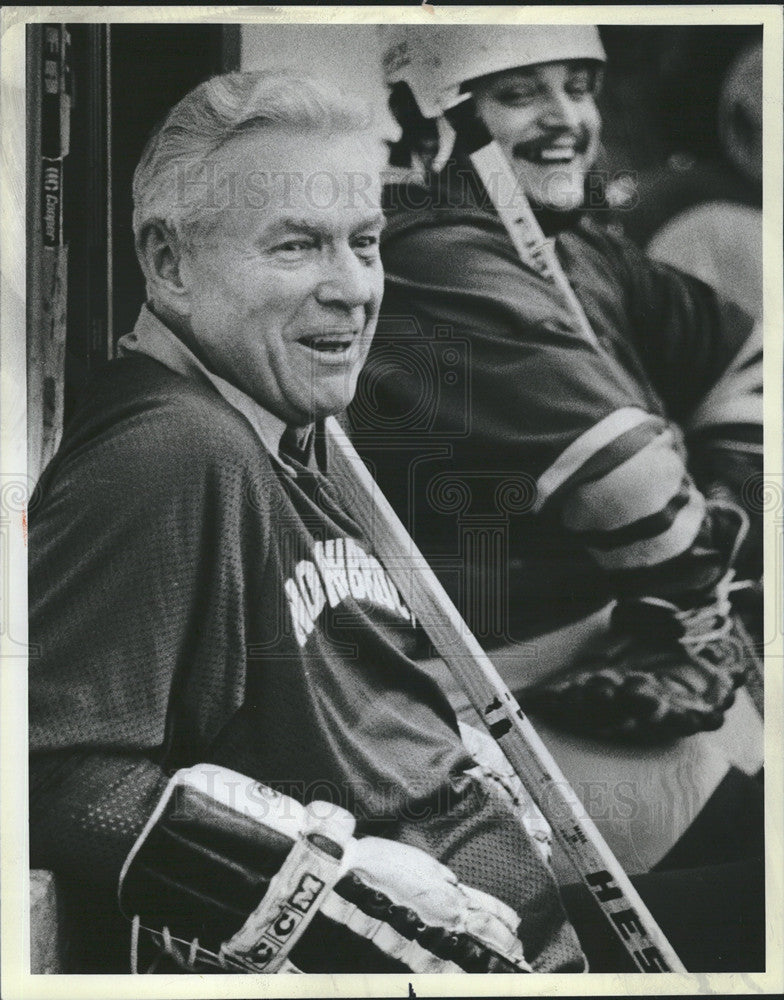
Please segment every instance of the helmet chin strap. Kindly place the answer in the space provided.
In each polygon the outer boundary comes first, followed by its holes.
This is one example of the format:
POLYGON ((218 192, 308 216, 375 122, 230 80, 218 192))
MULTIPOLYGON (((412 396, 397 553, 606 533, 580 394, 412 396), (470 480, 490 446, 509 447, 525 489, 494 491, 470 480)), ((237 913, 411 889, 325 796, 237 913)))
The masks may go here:
POLYGON ((437 154, 432 163, 432 171, 437 174, 443 170, 450 158, 453 152, 456 140, 456 132, 444 115, 440 115, 436 120, 438 139, 439 145, 437 154))

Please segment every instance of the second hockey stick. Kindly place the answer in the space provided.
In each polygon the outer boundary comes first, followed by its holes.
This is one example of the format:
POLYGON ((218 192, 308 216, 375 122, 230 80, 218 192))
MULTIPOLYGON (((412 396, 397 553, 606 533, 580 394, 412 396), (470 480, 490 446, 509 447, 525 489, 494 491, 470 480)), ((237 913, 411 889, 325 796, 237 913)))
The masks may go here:
POLYGON ((594 346, 598 346, 598 340, 584 311, 557 257, 554 240, 546 238, 524 192, 498 144, 476 112, 471 95, 459 95, 458 101, 443 113, 460 138, 481 181, 522 262, 531 268, 557 290, 582 337, 594 346))

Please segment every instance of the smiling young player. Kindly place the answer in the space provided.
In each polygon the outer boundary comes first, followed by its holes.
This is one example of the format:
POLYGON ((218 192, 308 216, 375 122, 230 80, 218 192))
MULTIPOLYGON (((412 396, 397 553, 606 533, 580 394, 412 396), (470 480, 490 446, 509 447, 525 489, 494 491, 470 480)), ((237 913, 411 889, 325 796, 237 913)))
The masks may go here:
MULTIPOLYGON (((428 150, 426 188, 403 185, 388 190, 389 220, 382 249, 387 276, 382 318, 353 409, 358 448, 372 461, 378 480, 455 596, 469 622, 488 646, 528 640, 579 621, 617 597, 613 626, 602 649, 574 670, 523 692, 524 703, 567 729, 605 737, 656 743, 720 726, 738 685, 754 671, 755 658, 731 611, 734 567, 759 577, 762 553, 744 543, 747 515, 737 504, 742 486, 731 458, 705 461, 706 440, 689 431, 689 418, 750 338, 751 320, 706 285, 646 259, 632 243, 607 231, 586 212, 586 192, 593 192, 601 123, 596 101, 606 57, 594 26, 435 26, 389 28, 385 64, 395 101, 414 121, 409 90, 438 133, 439 151, 428 150), (505 189, 494 175, 480 179, 469 156, 477 147, 472 133, 451 127, 449 113, 461 96, 471 100, 478 131, 489 132, 545 234, 591 328, 589 338, 559 288, 519 256, 493 197, 505 189)), ((758 450, 762 400, 754 385, 748 397, 735 400, 728 426, 708 426, 708 438, 742 439, 745 456, 758 450)), ((429 134, 420 122, 412 137, 429 134)))
POLYGON ((529 67, 518 67, 481 78, 472 85, 476 111, 507 158, 528 198, 538 206, 548 205, 563 209, 581 206, 584 195, 584 180, 598 153, 601 122, 593 96, 596 92, 601 71, 595 60, 587 59, 564 62, 550 62, 529 67))

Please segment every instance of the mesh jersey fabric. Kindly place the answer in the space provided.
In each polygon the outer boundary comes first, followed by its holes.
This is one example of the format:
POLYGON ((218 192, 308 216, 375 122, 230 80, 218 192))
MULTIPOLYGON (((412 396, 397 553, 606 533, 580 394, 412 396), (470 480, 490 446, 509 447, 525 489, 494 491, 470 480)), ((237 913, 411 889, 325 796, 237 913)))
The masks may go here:
MULTIPOLYGON (((581 971, 581 967, 574 961, 572 931, 560 919, 560 901, 546 889, 549 873, 537 855, 535 847, 494 790, 471 776, 461 775, 452 778, 452 801, 448 808, 431 808, 415 822, 397 821, 385 834, 437 856, 467 884, 492 886, 491 892, 507 899, 524 898, 527 904, 518 910, 521 915, 520 936, 534 972, 545 972, 553 969, 581 971)), ((597 910, 596 919, 603 920, 597 910)))
POLYGON ((582 618, 618 593, 676 597, 681 590, 707 590, 716 582, 721 562, 709 544, 710 533, 699 534, 702 500, 687 468, 694 456, 692 441, 684 445, 679 425, 724 370, 752 329, 751 319, 700 282, 663 265, 651 263, 627 240, 609 233, 586 216, 574 217, 554 235, 559 260, 597 335, 598 345, 589 344, 577 331, 553 288, 522 264, 497 215, 472 197, 470 184, 458 191, 446 184, 429 192, 387 194, 389 221, 381 243, 387 278, 378 331, 350 410, 356 447, 372 467, 382 488, 482 641, 489 645, 519 641, 582 618))
MULTIPOLYGON (((459 740, 454 714, 441 690, 411 659, 417 639, 410 614, 353 522, 342 512, 325 476, 300 468, 294 477, 275 464, 248 425, 213 389, 175 374, 147 357, 133 357, 108 364, 66 431, 61 447, 41 479, 38 501, 30 513, 30 658, 31 861, 57 871, 86 909, 114 919, 113 897, 120 866, 173 769, 204 760, 225 764, 303 801, 328 798, 356 812, 360 831, 388 823, 415 830, 427 804, 450 810, 444 799, 455 777, 474 764, 459 740)), ((504 821, 500 804, 473 796, 470 809, 444 822, 467 846, 456 856, 473 884, 497 894, 522 913, 548 913, 548 926, 538 931, 544 950, 528 957, 546 970, 583 967, 575 937, 563 917, 554 882, 523 833, 504 821), (490 871, 488 856, 511 851, 522 866, 512 885, 505 870, 490 871)))

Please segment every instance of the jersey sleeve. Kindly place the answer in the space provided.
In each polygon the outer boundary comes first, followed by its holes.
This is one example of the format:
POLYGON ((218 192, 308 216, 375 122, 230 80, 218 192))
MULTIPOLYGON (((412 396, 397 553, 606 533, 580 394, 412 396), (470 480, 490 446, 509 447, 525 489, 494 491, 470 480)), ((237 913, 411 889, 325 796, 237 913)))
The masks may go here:
POLYGON ((32 755, 30 767, 30 847, 33 866, 53 869, 73 883, 84 882, 104 888, 108 896, 115 889, 122 865, 169 780, 163 769, 141 753, 80 752, 69 750, 32 755))
MULTIPOLYGON (((662 567, 677 565, 679 578, 689 588, 711 576, 712 558, 693 548, 705 516, 705 503, 688 474, 682 443, 656 396, 616 356, 585 340, 549 286, 521 266, 506 238, 477 221, 452 225, 436 219, 430 224, 396 234, 386 241, 387 288, 381 334, 400 353, 407 338, 434 343, 446 336, 464 358, 466 391, 451 391, 443 379, 433 394, 434 418, 430 425, 453 430, 454 469, 489 468, 523 472, 532 479, 534 513, 559 522, 610 575, 644 591, 668 578, 662 567), (693 579, 684 567, 684 555, 691 553, 693 579)), ((396 420, 413 411, 420 387, 399 362, 394 378, 373 383, 373 400, 381 414, 389 404, 396 420)))
MULTIPOLYGON (((659 395, 665 402, 668 415, 678 422, 684 433, 690 470, 699 488, 711 495, 722 496, 748 510, 752 529, 743 550, 750 562, 743 571, 758 577, 762 568, 761 519, 747 500, 751 484, 762 476, 763 428, 763 347, 762 324, 728 296, 720 284, 713 287, 681 269, 647 257, 629 240, 607 235, 606 247, 628 291, 630 316, 629 333, 659 395)), ((731 288, 730 295, 737 299, 737 288, 731 288)), ((706 235, 695 230, 694 240, 706 235)), ((697 264, 688 271, 698 272, 697 264)))
POLYGON ((98 399, 89 417, 78 419, 42 480, 39 497, 31 510, 29 542, 29 734, 31 758, 31 839, 33 864, 110 881, 126 853, 167 769, 178 766, 177 755, 204 747, 242 700, 245 669, 240 547, 247 542, 251 489, 230 433, 213 414, 196 412, 190 404, 163 395, 144 404, 107 418, 98 399))

